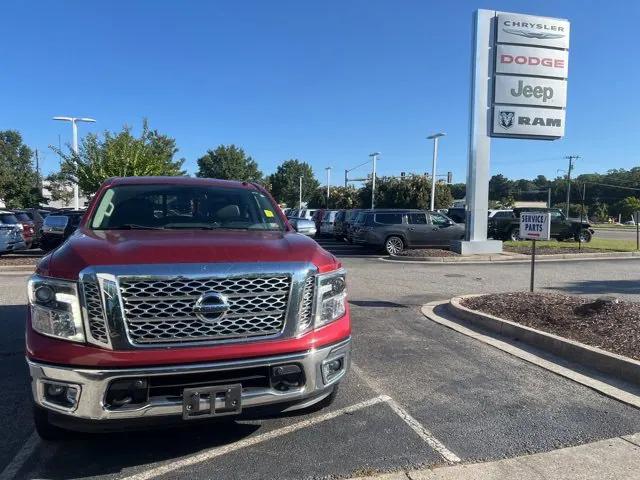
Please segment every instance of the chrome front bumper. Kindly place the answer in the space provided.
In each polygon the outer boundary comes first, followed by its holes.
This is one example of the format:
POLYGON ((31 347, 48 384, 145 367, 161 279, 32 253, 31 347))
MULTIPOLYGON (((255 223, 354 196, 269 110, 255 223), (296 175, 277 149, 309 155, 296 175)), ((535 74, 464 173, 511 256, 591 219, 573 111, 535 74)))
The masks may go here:
POLYGON ((32 392, 36 404, 49 410, 75 418, 86 420, 110 420, 144 418, 163 416, 182 415, 182 402, 174 399, 160 398, 150 399, 146 404, 114 409, 109 408, 104 404, 108 385, 115 380, 136 377, 149 377, 155 375, 174 375, 222 371, 254 367, 269 367, 285 364, 295 363, 302 366, 305 377, 305 385, 282 392, 271 388, 253 388, 242 391, 241 399, 242 409, 286 402, 313 403, 331 393, 334 387, 344 376, 349 369, 350 361, 351 339, 348 338, 342 342, 329 346, 300 353, 213 363, 124 369, 94 369, 53 366, 27 360, 32 380, 32 392), (76 386, 79 390, 76 405, 69 409, 46 401, 43 382, 50 382, 76 386), (343 371, 327 381, 323 378, 322 364, 343 357, 343 371))

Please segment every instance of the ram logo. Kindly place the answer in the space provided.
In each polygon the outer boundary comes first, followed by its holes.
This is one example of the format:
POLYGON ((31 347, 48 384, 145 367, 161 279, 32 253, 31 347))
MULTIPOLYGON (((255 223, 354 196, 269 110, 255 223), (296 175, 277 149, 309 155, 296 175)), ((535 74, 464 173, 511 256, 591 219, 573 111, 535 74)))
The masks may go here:
POLYGON ((510 129, 514 124, 515 112, 511 111, 500 111, 499 114, 499 125, 505 129, 510 129))

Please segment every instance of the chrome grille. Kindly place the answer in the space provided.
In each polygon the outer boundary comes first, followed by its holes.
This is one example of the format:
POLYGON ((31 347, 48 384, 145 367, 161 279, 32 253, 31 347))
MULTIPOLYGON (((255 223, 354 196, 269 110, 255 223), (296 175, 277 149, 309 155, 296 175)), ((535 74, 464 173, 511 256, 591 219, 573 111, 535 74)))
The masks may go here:
POLYGON ((281 332, 284 326, 292 279, 289 275, 272 276, 229 278, 202 278, 148 279, 121 277, 119 283, 124 309, 124 316, 130 339, 133 344, 153 344, 207 341, 230 338, 273 335, 281 332), (229 309, 221 319, 211 322, 200 319, 193 313, 193 308, 200 295, 214 291, 228 297, 229 309))
POLYGON ((90 335, 97 341, 106 345, 109 344, 107 329, 103 311, 102 303, 99 288, 96 283, 88 282, 83 282, 82 285, 89 328, 90 335))
POLYGON ((305 280, 303 290, 302 299, 300 304, 299 325, 299 330, 302 331, 309 327, 312 321, 314 290, 315 277, 310 277, 305 280))

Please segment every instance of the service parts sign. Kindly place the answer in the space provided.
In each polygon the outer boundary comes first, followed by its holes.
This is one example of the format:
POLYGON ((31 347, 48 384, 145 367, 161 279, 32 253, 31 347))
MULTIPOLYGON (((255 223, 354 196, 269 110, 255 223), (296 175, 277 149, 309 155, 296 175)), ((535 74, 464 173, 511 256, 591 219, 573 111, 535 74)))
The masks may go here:
POLYGON ((565 110, 567 103, 567 83, 569 63, 569 42, 570 24, 567 20, 509 13, 498 13, 495 19, 496 31, 493 95, 493 120, 491 128, 491 136, 550 140, 563 137, 565 130, 565 110))
POLYGON ((549 240, 550 238, 551 213, 535 212, 522 212, 520 215, 520 228, 519 235, 522 240, 549 240))

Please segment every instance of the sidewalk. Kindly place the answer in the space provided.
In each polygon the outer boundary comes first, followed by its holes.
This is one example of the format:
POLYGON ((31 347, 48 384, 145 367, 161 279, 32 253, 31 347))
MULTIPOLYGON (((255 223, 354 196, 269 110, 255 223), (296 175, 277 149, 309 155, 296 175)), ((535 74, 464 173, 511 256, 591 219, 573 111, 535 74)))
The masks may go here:
MULTIPOLYGON (((443 263, 506 262, 519 263, 532 261, 530 255, 508 252, 503 253, 484 255, 480 254, 476 255, 460 256, 432 257, 389 256, 382 257, 383 260, 399 262, 430 263, 443 263)), ((591 260, 604 259, 613 260, 640 257, 640 251, 634 251, 630 252, 574 253, 560 254, 540 254, 536 256, 536 262, 567 260, 591 260)))
POLYGON ((640 478, 640 432, 632 435, 604 440, 588 444, 541 453, 490 462, 434 468, 359 478, 358 480, 498 480, 585 480, 589 479, 606 480, 632 480, 640 478))

